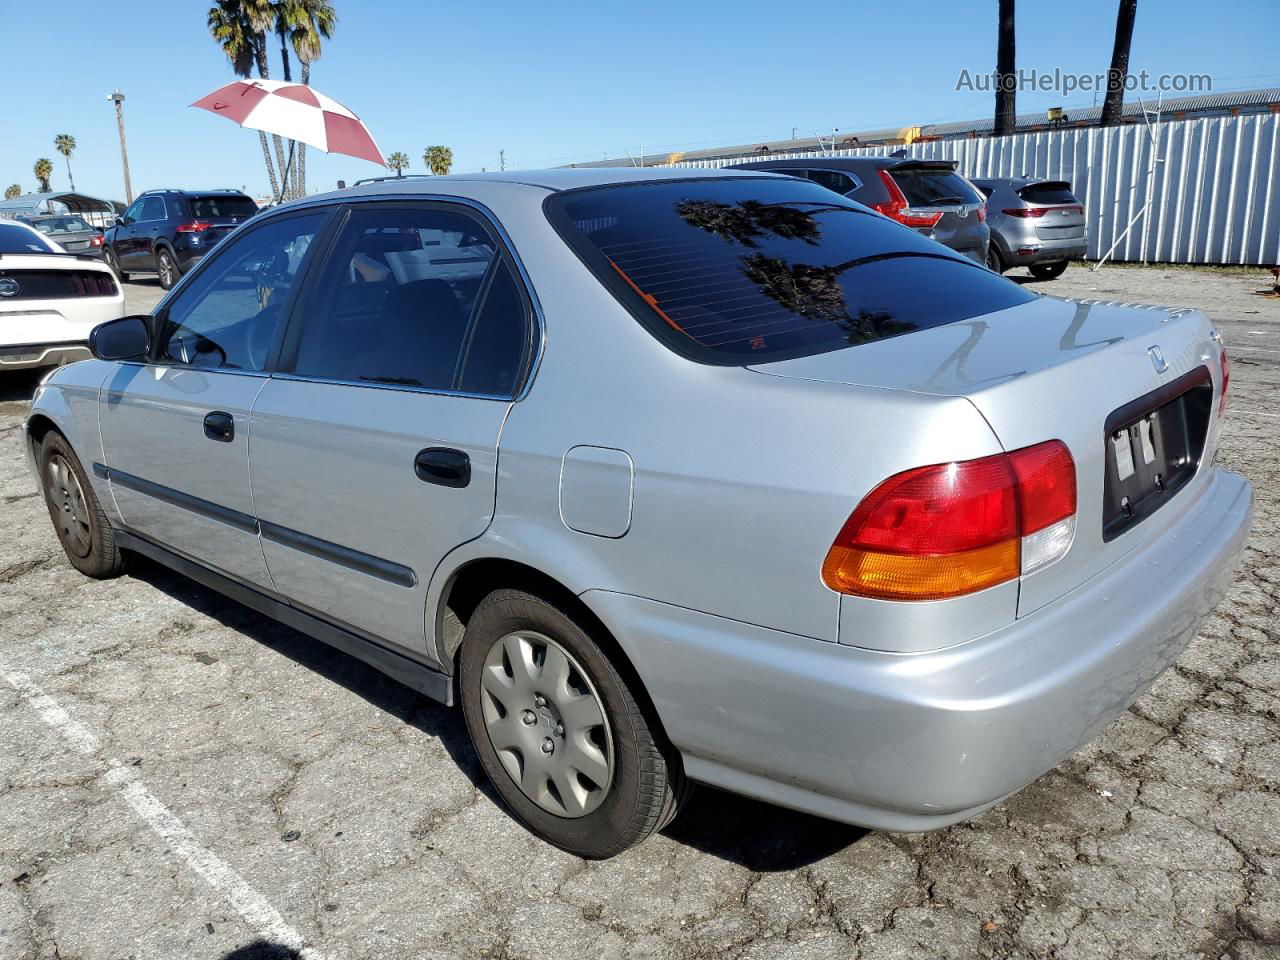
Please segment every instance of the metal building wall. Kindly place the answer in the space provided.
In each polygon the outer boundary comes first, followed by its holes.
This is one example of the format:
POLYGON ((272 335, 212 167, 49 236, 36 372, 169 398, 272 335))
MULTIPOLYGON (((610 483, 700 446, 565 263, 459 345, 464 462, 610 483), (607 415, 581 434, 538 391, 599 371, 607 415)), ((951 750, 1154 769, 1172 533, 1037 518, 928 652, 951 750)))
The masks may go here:
MULTIPOLYGON (((973 177, 1028 176, 1068 180, 1085 206, 1091 260, 1108 251, 1151 195, 1151 207, 1120 242, 1112 256, 1117 260, 1186 263, 1275 265, 1280 262, 1280 113, 1229 117, 1043 132, 995 138, 925 142, 906 147, 885 146, 827 152, 827 156, 884 156, 904 148, 912 158, 958 160, 961 172, 973 177), (1153 147, 1159 160, 1152 172, 1153 147)), ((678 162, 677 167, 715 168, 752 159, 746 158, 678 162)), ((785 156, 823 156, 818 151, 785 156)))

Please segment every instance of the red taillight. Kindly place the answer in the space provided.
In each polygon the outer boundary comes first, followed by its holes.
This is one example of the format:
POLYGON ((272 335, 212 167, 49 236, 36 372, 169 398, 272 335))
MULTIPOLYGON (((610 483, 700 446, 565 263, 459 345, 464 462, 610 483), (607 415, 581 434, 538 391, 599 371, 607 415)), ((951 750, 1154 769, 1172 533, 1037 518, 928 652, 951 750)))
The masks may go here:
POLYGON ((934 227, 942 218, 942 212, 920 212, 912 210, 897 184, 887 170, 879 170, 879 176, 890 196, 890 200, 872 205, 872 208, 898 222, 911 227, 934 227))
POLYGON ((1076 504, 1075 465, 1065 445, 1055 440, 1009 453, 974 460, 920 467, 888 478, 867 495, 845 523, 824 561, 822 575, 827 586, 842 593, 894 600, 932 600, 961 595, 1003 583, 1062 558, 1073 539, 1076 504))
POLYGON ((1007 215, 1019 218, 1040 218, 1051 212, 1059 212, 1084 214, 1084 205, 1071 205, 1073 206, 1005 208, 1001 211, 1007 215))
POLYGON ((1227 403, 1227 393, 1230 376, 1230 362, 1225 347, 1220 346, 1221 352, 1221 358, 1220 363, 1222 380, 1219 407, 1219 416, 1224 414, 1227 403))
POLYGON ((93 247, 101 247, 104 242, 104 237, 100 234, 91 238, 90 245, 93 247))
POLYGON ((978 207, 977 215, 979 222, 985 222, 987 218, 987 209, 985 205, 978 207))
POLYGON ((1055 440, 1011 452, 1008 457, 1017 481, 1021 513, 1021 535, 1026 537, 1075 514, 1077 501, 1075 466, 1069 451, 1063 443, 1055 440))
POLYGON ((183 233, 194 233, 203 232, 211 228, 212 224, 206 221, 198 220, 194 220, 179 226, 176 232, 183 233))

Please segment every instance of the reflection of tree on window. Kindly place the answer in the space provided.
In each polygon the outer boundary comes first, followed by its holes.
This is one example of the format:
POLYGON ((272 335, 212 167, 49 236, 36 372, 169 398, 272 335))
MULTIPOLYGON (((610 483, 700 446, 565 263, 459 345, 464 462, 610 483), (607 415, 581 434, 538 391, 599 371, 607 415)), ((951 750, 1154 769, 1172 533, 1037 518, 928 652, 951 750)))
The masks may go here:
POLYGON ((850 344, 872 341, 910 331, 915 325, 897 321, 889 311, 860 309, 855 317, 850 315, 840 280, 840 274, 864 262, 882 258, 862 258, 829 267, 823 267, 800 263, 792 264, 780 258, 756 253, 741 258, 743 275, 760 288, 761 292, 785 309, 799 316, 834 323, 845 331, 850 344))
POLYGON ((733 205, 709 200, 685 200, 676 205, 676 212, 686 223, 714 234, 727 242, 734 242, 751 247, 757 246, 755 241, 771 234, 782 239, 798 239, 810 244, 816 244, 821 234, 821 228, 812 213, 789 205, 764 203, 757 200, 748 199, 733 205))

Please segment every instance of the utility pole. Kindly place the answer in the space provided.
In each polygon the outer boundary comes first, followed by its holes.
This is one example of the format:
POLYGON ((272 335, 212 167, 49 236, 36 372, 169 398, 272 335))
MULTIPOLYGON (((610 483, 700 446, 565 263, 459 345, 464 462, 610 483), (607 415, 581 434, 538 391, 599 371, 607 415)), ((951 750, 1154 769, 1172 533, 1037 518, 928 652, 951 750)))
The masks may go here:
POLYGON ((129 170, 123 115, 123 103, 126 96, 117 89, 106 98, 114 103, 118 127, 122 160, 122 164, 126 199, 126 205, 132 205, 133 199, 129 170))
POLYGON ((500 171, 505 171, 505 151, 500 149, 499 151, 500 167, 500 171))

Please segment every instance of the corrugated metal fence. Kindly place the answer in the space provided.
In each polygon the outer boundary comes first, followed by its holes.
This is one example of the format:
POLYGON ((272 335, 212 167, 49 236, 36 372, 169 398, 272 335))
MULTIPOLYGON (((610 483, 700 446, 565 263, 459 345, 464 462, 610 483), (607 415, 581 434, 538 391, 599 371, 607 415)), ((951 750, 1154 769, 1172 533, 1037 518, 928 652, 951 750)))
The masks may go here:
MULTIPOLYGON (((1272 265, 1280 263, 1280 114, 1269 114, 1111 127, 1073 129, 991 138, 926 142, 903 148, 887 146, 828 152, 828 156, 883 156, 904 148, 913 158, 959 160, 960 171, 971 177, 1028 176, 1068 180, 1085 206, 1091 260, 1108 251, 1150 197, 1151 205, 1116 248, 1113 259, 1129 261, 1272 265), (1152 172, 1152 149, 1159 159, 1152 172)), ((709 168, 753 158, 678 162, 675 166, 709 168)), ((790 156, 823 156, 817 152, 790 156)))

